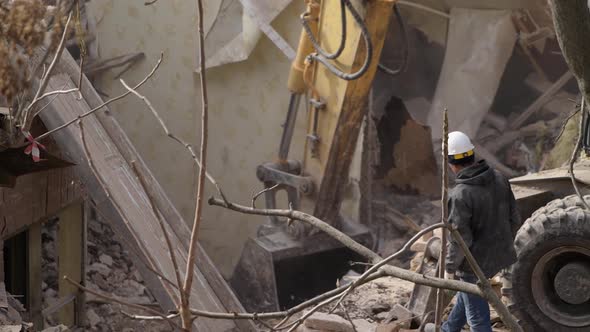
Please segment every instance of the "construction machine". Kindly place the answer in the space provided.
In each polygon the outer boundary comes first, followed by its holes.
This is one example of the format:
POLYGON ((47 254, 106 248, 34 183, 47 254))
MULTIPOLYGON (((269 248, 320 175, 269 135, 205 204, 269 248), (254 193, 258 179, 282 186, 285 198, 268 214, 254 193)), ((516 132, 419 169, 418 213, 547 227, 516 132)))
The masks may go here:
MULTIPOLYGON (((395 70, 380 64, 381 56, 392 23, 400 18, 395 14, 395 0, 305 0, 306 11, 300 16, 303 26, 296 57, 291 68, 288 84, 291 97, 276 160, 261 164, 256 171, 257 178, 263 183, 266 208, 279 208, 303 210, 327 222, 368 247, 374 240, 365 221, 342 215, 341 208, 363 120, 367 114, 369 97, 378 70, 395 75, 395 70), (306 137, 302 160, 294 160, 289 154, 297 116, 302 99, 306 104, 306 137)), ((590 331, 590 212, 583 210, 581 201, 574 195, 567 169, 558 169, 513 179, 512 184, 523 218, 530 216, 519 231, 515 241, 519 260, 505 276, 503 292, 512 310, 527 331, 590 331)), ((335 280, 350 269, 350 261, 361 259, 334 240, 299 223, 270 216, 267 224, 261 226, 257 236, 249 239, 230 282, 246 309, 259 312, 285 309, 335 286, 335 280)), ((431 293, 417 287, 409 305, 416 315, 426 314, 431 293)), ((590 185, 590 168, 582 164, 576 176, 578 182, 590 185)), ((584 147, 590 152, 590 119, 584 119, 584 147)), ((429 268, 428 273, 434 274, 436 269, 429 268)), ((406 121, 403 115, 397 118, 406 121)))

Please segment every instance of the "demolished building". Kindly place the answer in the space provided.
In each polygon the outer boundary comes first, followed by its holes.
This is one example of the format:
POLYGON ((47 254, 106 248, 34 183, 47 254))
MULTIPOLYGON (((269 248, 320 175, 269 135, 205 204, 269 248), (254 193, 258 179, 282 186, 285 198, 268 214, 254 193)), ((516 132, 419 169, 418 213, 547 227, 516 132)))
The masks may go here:
MULTIPOLYGON (((439 194, 437 156, 440 136, 439 111, 447 104, 456 127, 466 126, 496 166, 512 176, 540 170, 548 156, 544 153, 557 135, 573 96, 572 81, 558 50, 545 7, 531 2, 482 4, 468 6, 462 1, 450 1, 443 7, 423 1, 439 13, 425 13, 414 7, 399 5, 402 19, 392 18, 381 59, 389 67, 403 66, 402 75, 392 78, 378 71, 369 111, 355 154, 343 209, 363 229, 357 232, 385 255, 399 249, 399 242, 417 229, 435 222, 427 216, 407 217, 411 211, 400 200, 432 207, 439 194), (450 47, 467 39, 473 41, 470 48, 450 47), (472 26, 474 18, 489 22, 479 30, 472 26), (468 88, 471 99, 453 98, 468 88), (527 159, 515 158, 516 151, 524 151, 527 159), (405 25, 405 42, 400 35, 401 23, 405 25), (493 32, 481 39, 485 29, 493 32), (424 181, 407 181, 418 176, 424 181)), ((253 174, 263 160, 273 160, 277 142, 288 101, 285 84, 292 54, 287 45, 296 45, 300 29, 297 17, 303 9, 300 2, 267 2, 262 18, 248 13, 256 9, 250 1, 210 1, 208 48, 212 50, 210 75, 212 84, 213 162, 209 169, 221 182, 228 195, 239 201, 248 201, 262 187, 253 174)), ((194 168, 178 147, 169 143, 147 113, 127 110, 144 110, 143 104, 124 99, 108 112, 100 112, 87 121, 88 143, 99 175, 87 165, 77 130, 65 130, 54 137, 66 159, 77 164, 75 176, 58 175, 62 182, 42 190, 57 190, 65 196, 63 204, 30 218, 37 223, 83 197, 73 185, 83 181, 85 192, 112 223, 121 237, 130 240, 130 253, 140 256, 134 261, 141 267, 146 261, 164 271, 172 272, 154 216, 149 213, 147 196, 130 168, 133 160, 153 185, 151 189, 174 234, 180 256, 186 255, 189 230, 185 220, 190 220, 194 168)), ((169 6, 149 7, 136 3, 93 0, 87 4, 96 22, 96 36, 99 52, 108 58, 145 51, 145 60, 125 74, 125 81, 138 81, 163 51, 167 62, 145 89, 177 133, 196 141, 196 102, 194 98, 198 85, 193 82, 195 65, 194 4, 175 2, 169 6)), ((242 304, 249 305, 240 280, 245 274, 240 257, 264 219, 245 217, 211 209, 206 212, 196 292, 203 307, 226 312, 243 311, 242 304), (233 291, 224 280, 232 279, 233 291)), ((41 116, 47 129, 54 128, 103 103, 90 82, 84 81, 83 101, 71 96, 57 99, 41 116)), ((62 60, 63 72, 49 83, 53 89, 76 86, 77 65, 66 53, 62 60)), ((281 289, 273 308, 287 307, 315 294, 302 294, 302 286, 281 289)), ((144 277, 161 306, 169 308, 171 292, 162 280, 144 277)), ((197 320, 198 330, 210 331, 253 328, 250 323, 218 322, 197 320)), ((123 90, 114 73, 108 73, 93 85, 110 97, 123 90)), ((300 159, 307 125, 301 116, 295 125, 294 158, 300 159)), ((355 257, 338 254, 343 267, 355 257)), ((332 287, 335 280, 328 280, 313 293, 332 287)), ((44 174, 48 179, 26 178, 34 184, 58 177, 44 174)), ((73 297, 65 293, 61 305, 71 304, 73 297)), ((84 266, 82 254, 70 264, 84 266)), ((81 205, 73 213, 82 221, 81 205)), ((11 236, 30 224, 22 224, 11 236)), ((71 231, 83 231, 82 223, 71 231)), ((37 194, 40 189, 22 189, 37 194)), ((334 279, 347 272, 338 270, 334 279)), ((83 250, 84 242, 73 244, 83 250)))

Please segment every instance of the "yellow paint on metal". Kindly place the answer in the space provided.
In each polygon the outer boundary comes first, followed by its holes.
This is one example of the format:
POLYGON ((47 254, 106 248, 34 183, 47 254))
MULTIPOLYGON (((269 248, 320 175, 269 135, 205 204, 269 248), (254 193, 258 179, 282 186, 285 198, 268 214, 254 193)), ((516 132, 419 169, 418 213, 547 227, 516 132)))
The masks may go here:
MULTIPOLYGON (((317 133, 320 139, 317 156, 312 156, 310 141, 306 142, 304 161, 304 166, 306 173, 314 177, 317 184, 321 183, 321 179, 327 162, 334 135, 345 99, 355 97, 366 98, 374 75, 385 36, 370 35, 374 49, 373 62, 366 74, 372 79, 367 80, 362 77, 356 81, 344 81, 316 62, 314 66, 314 74, 313 87, 321 99, 326 103, 325 109, 319 111, 317 133)), ((319 41, 323 49, 329 52, 333 52, 338 48, 341 38, 341 24, 340 1, 332 0, 323 0, 321 4, 319 27, 319 41)), ((343 72, 351 72, 359 68, 364 58, 358 58, 367 53, 361 34, 361 30, 347 9, 347 35, 345 48, 341 55, 334 62, 343 72)), ((380 30, 375 27, 388 26, 390 17, 393 0, 374 0, 368 1, 352 0, 353 5, 364 18, 369 15, 378 19, 364 20, 370 32, 380 30), (374 11, 383 11, 382 14, 366 12, 368 8, 374 11)), ((314 123, 314 115, 313 110, 308 115, 308 134, 312 134, 314 123)))

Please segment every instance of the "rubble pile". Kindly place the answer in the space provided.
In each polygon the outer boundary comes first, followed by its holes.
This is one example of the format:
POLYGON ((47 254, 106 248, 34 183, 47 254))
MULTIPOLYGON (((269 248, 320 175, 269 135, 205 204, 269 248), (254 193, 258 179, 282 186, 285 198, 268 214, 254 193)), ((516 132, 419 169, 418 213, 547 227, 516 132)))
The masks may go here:
MULTIPOLYGON (((381 201, 373 205, 373 211, 374 217, 384 221, 375 226, 377 237, 376 251, 383 257, 389 256, 400 249, 409 239, 421 229, 440 221, 440 202, 432 200, 426 196, 414 195, 389 194, 381 201)), ((411 252, 393 261, 393 264, 398 266, 408 268, 413 255, 411 252)))
MULTIPOLYGON (((528 89, 530 95, 533 99, 527 107, 522 108, 516 107, 506 110, 497 109, 487 114, 478 132, 477 141, 491 154, 496 157, 498 162, 519 174, 528 173, 562 166, 572 150, 564 151, 566 158, 556 157, 552 152, 563 130, 566 120, 576 111, 578 96, 565 89, 560 89, 554 94, 547 94, 558 87, 564 80, 552 83, 533 72, 527 76, 523 83, 523 89, 528 89)), ((573 118, 576 123, 579 119, 573 118)))
MULTIPOLYGON (((86 277, 86 287, 132 303, 148 305, 157 308, 158 304, 145 286, 141 276, 121 244, 115 240, 115 235, 110 226, 99 218, 91 218, 88 222, 88 261, 86 277)), ((169 331, 170 327, 167 323, 155 321, 139 321, 128 318, 120 312, 138 313, 128 308, 125 308, 117 304, 111 304, 91 294, 86 294, 86 322, 83 331, 123 331, 127 332, 140 331, 169 331)), ((43 249, 43 295, 44 307, 52 305, 58 298, 58 278, 56 257, 57 233, 58 222, 53 221, 46 224, 42 231, 43 249)), ((57 324, 56 317, 49 317, 46 321, 46 326, 53 326, 57 324)))

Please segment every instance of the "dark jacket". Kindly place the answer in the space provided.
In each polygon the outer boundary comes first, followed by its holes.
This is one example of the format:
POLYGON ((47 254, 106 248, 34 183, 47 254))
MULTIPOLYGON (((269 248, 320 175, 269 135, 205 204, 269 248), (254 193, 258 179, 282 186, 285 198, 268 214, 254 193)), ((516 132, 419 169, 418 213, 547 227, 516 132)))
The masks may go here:
MULTIPOLYGON (((487 278, 491 278, 501 270, 510 266, 516 261, 516 254, 513 243, 517 231, 520 226, 520 219, 515 200, 508 181, 504 176, 490 167, 482 160, 458 173, 455 187, 449 192, 449 222, 459 231, 487 278)), ((446 261, 446 271, 457 275, 472 274, 471 270, 458 244, 450 236, 446 261)))

